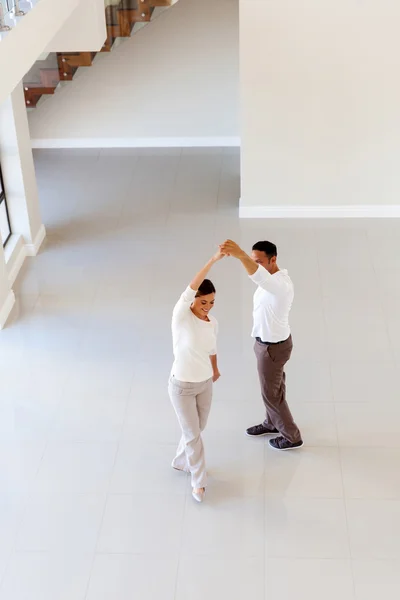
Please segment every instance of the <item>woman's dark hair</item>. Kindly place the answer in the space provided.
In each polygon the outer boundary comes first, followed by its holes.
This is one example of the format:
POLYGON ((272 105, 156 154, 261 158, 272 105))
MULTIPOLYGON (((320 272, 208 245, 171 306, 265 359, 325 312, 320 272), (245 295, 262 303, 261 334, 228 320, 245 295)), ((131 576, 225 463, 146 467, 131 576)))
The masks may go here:
POLYGON ((264 252, 269 259, 273 257, 277 257, 277 249, 276 245, 268 241, 259 241, 253 245, 252 250, 263 252, 264 252))
POLYGON ((196 296, 197 297, 205 296, 216 292, 215 288, 213 284, 209 279, 205 279, 201 284, 198 289, 196 296))

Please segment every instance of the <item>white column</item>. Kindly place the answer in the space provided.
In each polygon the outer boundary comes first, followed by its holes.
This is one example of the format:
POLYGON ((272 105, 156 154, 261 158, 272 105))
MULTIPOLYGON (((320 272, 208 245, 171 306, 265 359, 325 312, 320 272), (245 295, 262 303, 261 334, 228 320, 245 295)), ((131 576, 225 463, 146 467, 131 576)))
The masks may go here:
POLYGON ((26 108, 22 83, 21 82, 0 107, 0 159, 11 225, 12 233, 22 235, 27 255, 32 256, 36 255, 45 236, 45 229, 41 219, 35 170, 34 166, 26 108))
POLYGON ((0 329, 3 328, 15 302, 15 297, 10 285, 9 280, 8 273, 6 267, 2 242, 0 236, 0 329))
POLYGON ((400 39, 399 31, 400 3, 393 0, 330 0, 326 2, 319 0, 240 0, 240 34, 242 174, 241 215, 249 217, 294 216, 400 216, 400 170, 398 164, 400 149, 400 39))

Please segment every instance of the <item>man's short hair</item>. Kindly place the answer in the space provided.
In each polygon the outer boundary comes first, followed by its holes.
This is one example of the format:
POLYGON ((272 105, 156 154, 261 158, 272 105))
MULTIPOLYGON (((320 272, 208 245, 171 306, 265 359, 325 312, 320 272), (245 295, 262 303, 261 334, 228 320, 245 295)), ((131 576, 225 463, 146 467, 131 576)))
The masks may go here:
POLYGON ((260 241, 256 243, 255 243, 252 248, 253 251, 257 251, 264 252, 269 259, 273 257, 277 257, 277 249, 276 245, 268 241, 260 241))

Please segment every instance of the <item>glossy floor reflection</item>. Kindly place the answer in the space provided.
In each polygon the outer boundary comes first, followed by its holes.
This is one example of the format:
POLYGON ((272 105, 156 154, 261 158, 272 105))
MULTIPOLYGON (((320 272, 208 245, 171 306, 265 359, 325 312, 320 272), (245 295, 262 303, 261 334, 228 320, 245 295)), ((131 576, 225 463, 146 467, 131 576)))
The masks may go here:
POLYGON ((239 158, 237 150, 178 149, 174 150, 39 151, 35 156, 47 238, 39 257, 27 260, 15 287, 19 300, 7 328, 0 333, 0 600, 179 600, 222 599, 371 600, 378 595, 398 595, 400 585, 400 416, 398 376, 400 357, 400 221, 278 221, 238 220, 239 158), (266 238, 278 243, 279 264, 289 269, 297 291, 291 319, 295 348, 288 370, 288 397, 306 444, 301 451, 280 454, 269 449, 265 441, 246 438, 243 430, 263 417, 250 336, 252 285, 233 258, 220 263, 211 275, 217 287, 216 315, 220 323, 219 355, 222 372, 205 438, 210 480, 206 504, 193 503, 187 478, 169 466, 179 435, 166 386, 171 359, 170 310, 189 279, 225 237, 232 237, 249 249, 254 241, 266 238))

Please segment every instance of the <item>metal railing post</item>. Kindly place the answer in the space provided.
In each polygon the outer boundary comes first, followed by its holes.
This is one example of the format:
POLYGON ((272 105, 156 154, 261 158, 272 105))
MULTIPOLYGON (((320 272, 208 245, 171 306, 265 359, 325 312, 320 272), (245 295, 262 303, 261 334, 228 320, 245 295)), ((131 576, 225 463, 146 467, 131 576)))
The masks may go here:
POLYGON ((4 15, 4 11, 3 6, 1 0, 0 1, 0 32, 3 32, 8 31, 12 28, 5 24, 4 15))
POLYGON ((14 0, 15 6, 15 13, 14 11, 15 16, 20 17, 25 15, 25 12, 20 9, 19 0, 14 0))

